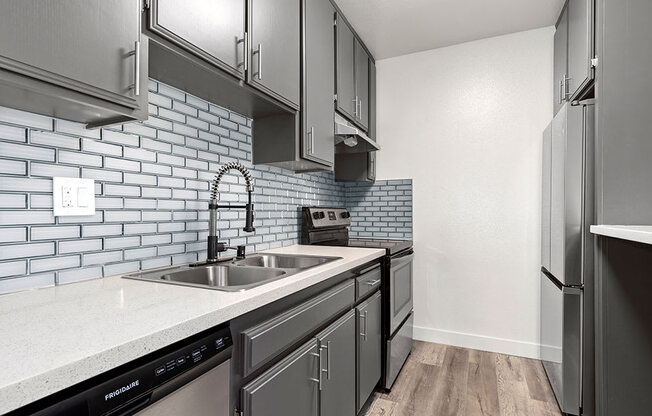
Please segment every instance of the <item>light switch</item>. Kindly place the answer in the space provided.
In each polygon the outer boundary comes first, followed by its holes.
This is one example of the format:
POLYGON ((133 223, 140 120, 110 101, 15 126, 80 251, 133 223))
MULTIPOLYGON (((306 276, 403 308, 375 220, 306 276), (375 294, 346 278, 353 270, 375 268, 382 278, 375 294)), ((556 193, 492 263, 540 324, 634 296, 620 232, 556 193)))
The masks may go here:
POLYGON ((90 179, 70 178, 53 178, 53 203, 55 216, 91 216, 95 214, 95 202, 94 193, 95 185, 94 180, 90 179))

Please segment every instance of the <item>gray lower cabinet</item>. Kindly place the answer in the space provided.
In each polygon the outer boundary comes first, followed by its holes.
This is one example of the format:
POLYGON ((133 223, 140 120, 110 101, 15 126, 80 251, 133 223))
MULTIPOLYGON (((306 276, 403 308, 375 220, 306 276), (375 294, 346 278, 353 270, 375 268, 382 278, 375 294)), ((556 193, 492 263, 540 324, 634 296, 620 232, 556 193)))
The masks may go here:
POLYGON ((193 0, 180 2, 173 0, 151 0, 148 16, 148 23, 147 27, 149 31, 175 44, 239 78, 244 80, 244 64, 245 44, 244 40, 245 24, 245 0, 222 0, 217 2, 210 0, 193 0))
POLYGON ((554 111, 554 115, 556 115, 568 98, 566 84, 568 76, 568 6, 566 5, 563 9, 556 25, 556 31, 554 37, 554 63, 553 67, 554 95, 553 93, 554 100, 553 105, 554 111))
POLYGON ((357 104, 356 119, 357 123, 365 130, 368 130, 369 122, 369 63, 370 59, 361 42, 356 38, 354 47, 355 63, 355 87, 357 104))
POLYGON ((303 58, 304 66, 302 89, 302 157, 331 167, 334 162, 334 130, 333 126, 334 112, 333 99, 335 75, 335 71, 333 63, 335 58, 335 50, 333 32, 333 18, 335 11, 329 0, 303 0, 303 10, 304 54, 303 58))
POLYGON ((339 14, 336 16, 336 43, 337 47, 336 62, 336 90, 337 98, 336 105, 338 111, 352 120, 355 120, 357 115, 357 105, 355 83, 355 54, 354 50, 355 40, 352 30, 339 14))
POLYGON ((99 0, 64 0, 53 2, 33 0, 7 0, 0 2, 0 40, 0 104, 31 111, 54 115, 95 125, 132 119, 143 119, 147 117, 147 39, 141 39, 142 0, 124 0, 108 2, 99 0))
POLYGON ((300 94, 300 0, 248 0, 248 16, 249 58, 247 81, 251 85, 295 109, 299 109, 300 94))
POLYGON ((357 393, 358 397, 357 406, 359 412, 374 390, 380 379, 381 375, 381 352, 382 338, 381 333, 382 329, 381 324, 381 293, 378 292, 365 302, 360 305, 356 308, 356 313, 358 324, 357 369, 357 393))
POLYGON ((354 416, 356 412, 356 400, 355 389, 356 385, 355 368, 355 353, 356 349, 355 336, 356 323, 355 316, 355 311, 352 310, 342 318, 333 324, 317 336, 322 356, 322 385, 320 403, 320 416, 354 416))
POLYGON ((319 365, 320 347, 314 339, 305 344, 279 363, 242 388, 242 403, 245 416, 286 416, 290 415, 315 416, 319 415, 319 388, 320 370, 319 365))

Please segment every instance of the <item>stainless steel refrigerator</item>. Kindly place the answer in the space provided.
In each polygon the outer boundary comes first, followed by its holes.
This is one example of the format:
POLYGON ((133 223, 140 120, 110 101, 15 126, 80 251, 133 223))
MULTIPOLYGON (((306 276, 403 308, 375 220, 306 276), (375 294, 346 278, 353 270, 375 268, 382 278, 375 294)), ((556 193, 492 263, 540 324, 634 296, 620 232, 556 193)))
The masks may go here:
POLYGON ((595 128, 594 103, 590 100, 574 106, 567 102, 544 132, 543 139, 542 249, 541 260, 541 359, 562 412, 572 415, 593 414, 594 391, 593 290, 593 240, 589 229, 595 217, 594 190, 594 132, 595 128))

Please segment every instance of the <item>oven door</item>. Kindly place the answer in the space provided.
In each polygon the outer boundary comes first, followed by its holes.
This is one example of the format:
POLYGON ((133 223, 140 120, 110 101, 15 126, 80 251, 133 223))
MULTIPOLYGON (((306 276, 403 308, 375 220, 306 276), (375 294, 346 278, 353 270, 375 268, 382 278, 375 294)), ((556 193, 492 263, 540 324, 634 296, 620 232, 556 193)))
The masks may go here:
POLYGON ((391 258, 389 278, 389 292, 390 306, 389 311, 390 335, 394 334, 401 324, 408 316, 411 312, 413 308, 413 250, 410 249, 391 258))

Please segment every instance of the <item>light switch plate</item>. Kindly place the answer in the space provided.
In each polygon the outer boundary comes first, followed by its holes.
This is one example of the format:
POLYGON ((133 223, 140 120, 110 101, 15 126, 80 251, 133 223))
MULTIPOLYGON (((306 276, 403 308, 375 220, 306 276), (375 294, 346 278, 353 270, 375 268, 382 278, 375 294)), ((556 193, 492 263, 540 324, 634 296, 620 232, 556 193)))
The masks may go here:
POLYGON ((95 181, 91 179, 67 178, 55 177, 53 180, 53 203, 55 216, 90 216, 95 215, 95 181))

